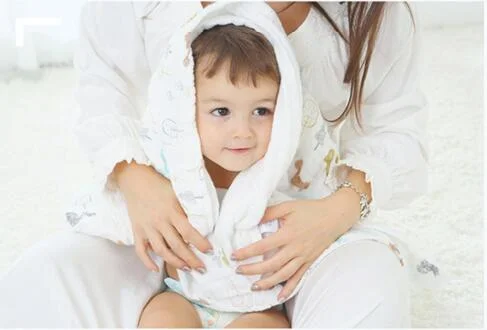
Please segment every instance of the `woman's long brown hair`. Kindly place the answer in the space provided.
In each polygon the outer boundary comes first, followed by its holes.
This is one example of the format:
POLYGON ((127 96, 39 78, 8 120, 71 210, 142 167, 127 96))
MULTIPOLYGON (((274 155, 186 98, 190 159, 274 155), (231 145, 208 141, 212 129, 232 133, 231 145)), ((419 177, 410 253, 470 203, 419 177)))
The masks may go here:
MULTIPOLYGON (((348 63, 342 83, 350 84, 350 92, 348 100, 344 110, 339 117, 328 121, 337 125, 340 124, 352 111, 360 127, 361 127, 361 107, 362 103, 364 86, 378 33, 381 25, 386 3, 384 2, 346 2, 348 14, 348 35, 339 29, 337 25, 328 14, 317 2, 313 2, 313 6, 326 18, 333 28, 348 45, 349 58, 348 63)), ((412 18, 412 12, 407 2, 406 5, 412 18)))

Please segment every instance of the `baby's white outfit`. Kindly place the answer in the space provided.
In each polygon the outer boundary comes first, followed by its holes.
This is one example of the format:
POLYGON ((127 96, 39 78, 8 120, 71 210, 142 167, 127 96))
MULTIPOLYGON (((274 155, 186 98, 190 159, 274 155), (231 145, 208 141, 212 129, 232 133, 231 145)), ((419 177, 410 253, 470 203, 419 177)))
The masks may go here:
MULTIPOLYGON (((244 313, 241 312, 225 312, 208 307, 200 302, 196 301, 190 300, 201 320, 203 328, 224 328, 238 317, 244 313)), ((169 277, 164 278, 164 283, 166 286, 166 291, 177 293, 185 297, 185 295, 180 282, 169 277)), ((278 220, 274 220, 258 225, 259 229, 263 237, 275 232, 279 229, 279 224, 278 220)), ((218 199, 221 204, 228 189, 216 188, 218 199)), ((207 268, 211 268, 212 270, 217 271, 220 269, 219 262, 219 258, 217 257, 213 258, 213 260, 217 264, 206 264, 207 268)), ((272 308, 278 310, 283 310, 283 305, 278 305, 272 308)), ((272 255, 272 251, 263 256, 265 261, 267 255, 272 255)))

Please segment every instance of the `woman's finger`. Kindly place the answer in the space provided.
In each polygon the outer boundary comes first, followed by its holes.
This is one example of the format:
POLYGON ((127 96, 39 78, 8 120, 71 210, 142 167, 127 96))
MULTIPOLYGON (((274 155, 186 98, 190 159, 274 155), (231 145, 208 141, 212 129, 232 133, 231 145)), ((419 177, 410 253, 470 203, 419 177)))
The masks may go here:
POLYGON ((201 272, 204 272, 205 267, 202 261, 198 259, 198 258, 185 242, 174 227, 168 227, 165 231, 165 239, 168 245, 174 254, 184 261, 191 269, 195 269, 201 272))
POLYGON ((275 273, 254 283, 251 289, 255 291, 269 289, 280 283, 285 281, 289 279, 292 275, 296 273, 304 263, 302 258, 294 258, 278 271, 275 273))
POLYGON ((182 217, 177 217, 173 223, 174 226, 179 233, 183 240, 194 245, 197 249, 203 253, 212 253, 212 247, 210 243, 207 238, 200 234, 190 223, 186 217, 180 216, 182 217))
POLYGON ((260 222, 260 223, 264 223, 275 219, 285 218, 288 214, 292 212, 292 202, 284 202, 282 203, 268 207, 265 212, 260 222))
POLYGON ((289 278, 281 291, 278 295, 278 300, 285 300, 293 291, 296 287, 306 271, 307 271, 311 264, 310 263, 306 263, 301 266, 301 267, 296 273, 289 278))
POLYGON ((188 265, 174 253, 170 250, 166 243, 164 239, 160 234, 160 233, 152 229, 148 229, 150 230, 146 230, 147 236, 154 252, 160 256, 164 261, 177 268, 182 269, 188 265))
POLYGON ((147 268, 152 271, 159 272, 159 268, 158 267, 149 255, 147 250, 151 249, 150 244, 143 237, 140 232, 138 232, 134 231, 135 250, 137 255, 142 262, 145 266, 147 268))
POLYGON ((278 230, 278 231, 258 241, 243 248, 237 250, 232 253, 232 260, 243 260, 247 259, 251 257, 262 255, 267 252, 280 247, 288 243, 289 239, 287 233, 282 230, 278 230))
POLYGON ((240 265, 236 270, 238 274, 247 275, 254 275, 272 273, 276 272, 296 256, 293 252, 293 249, 288 246, 285 246, 278 251, 270 258, 261 262, 255 263, 250 264, 240 265))

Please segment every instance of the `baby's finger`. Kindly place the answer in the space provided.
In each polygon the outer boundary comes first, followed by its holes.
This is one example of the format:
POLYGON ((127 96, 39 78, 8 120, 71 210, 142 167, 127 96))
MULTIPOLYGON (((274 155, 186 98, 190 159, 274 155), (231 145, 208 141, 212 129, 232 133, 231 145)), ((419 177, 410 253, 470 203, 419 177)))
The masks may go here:
POLYGON ((173 224, 176 229, 184 241, 190 243, 196 247, 200 251, 203 253, 212 253, 212 247, 210 243, 207 238, 200 234, 190 223, 186 217, 181 217, 174 218, 173 224))
POLYGON ((188 265, 169 249, 166 243, 160 233, 153 230, 147 230, 147 235, 149 239, 153 251, 158 255, 166 262, 176 268, 182 269, 188 265))
POLYGON ((182 238, 174 227, 169 227, 165 232, 165 239, 173 253, 183 260, 191 269, 195 269, 202 273, 205 271, 205 267, 202 261, 200 260, 183 240, 182 238))

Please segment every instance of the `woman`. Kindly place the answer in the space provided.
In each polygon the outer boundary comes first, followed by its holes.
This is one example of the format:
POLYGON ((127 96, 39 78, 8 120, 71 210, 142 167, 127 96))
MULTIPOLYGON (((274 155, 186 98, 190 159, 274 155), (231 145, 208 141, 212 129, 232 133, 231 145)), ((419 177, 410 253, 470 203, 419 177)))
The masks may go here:
MULTIPOLYGON (((393 209, 406 205, 426 190, 425 101, 417 86, 418 34, 408 6, 400 3, 275 3, 270 4, 277 13, 294 47, 305 86, 319 102, 321 114, 331 123, 340 142, 340 154, 344 178, 349 183, 325 199, 287 202, 268 209, 263 219, 281 218, 286 222, 277 234, 233 253, 235 258, 241 260, 277 247, 282 251, 277 258, 241 269, 243 274, 261 274, 277 270, 276 275, 255 283, 257 289, 265 289, 287 279, 281 297, 289 294, 308 268, 325 251, 333 250, 307 276, 299 293, 285 305, 293 327, 410 327, 408 282, 405 252, 391 236, 390 247, 377 241, 385 234, 380 229, 366 228, 373 217, 365 215, 373 208, 393 209), (350 229, 358 225, 360 218, 364 229, 354 236, 350 229)), ((82 113, 76 133, 95 170, 96 182, 100 190, 121 191, 126 201, 135 240, 135 248, 117 245, 102 239, 74 233, 62 233, 30 249, 0 282, 0 297, 1 326, 30 326, 135 327, 144 304, 159 290, 161 274, 146 269, 159 270, 147 253, 157 254, 173 266, 197 269, 205 266, 189 251, 186 241, 205 253, 212 247, 190 226, 167 180, 151 167, 136 138, 138 122, 145 108, 147 88, 151 74, 171 33, 209 3, 190 2, 132 3, 100 3, 89 3, 82 13, 81 42, 76 61, 80 72, 78 95, 82 113), (36 285, 25 289, 31 270, 35 270, 36 285)))

